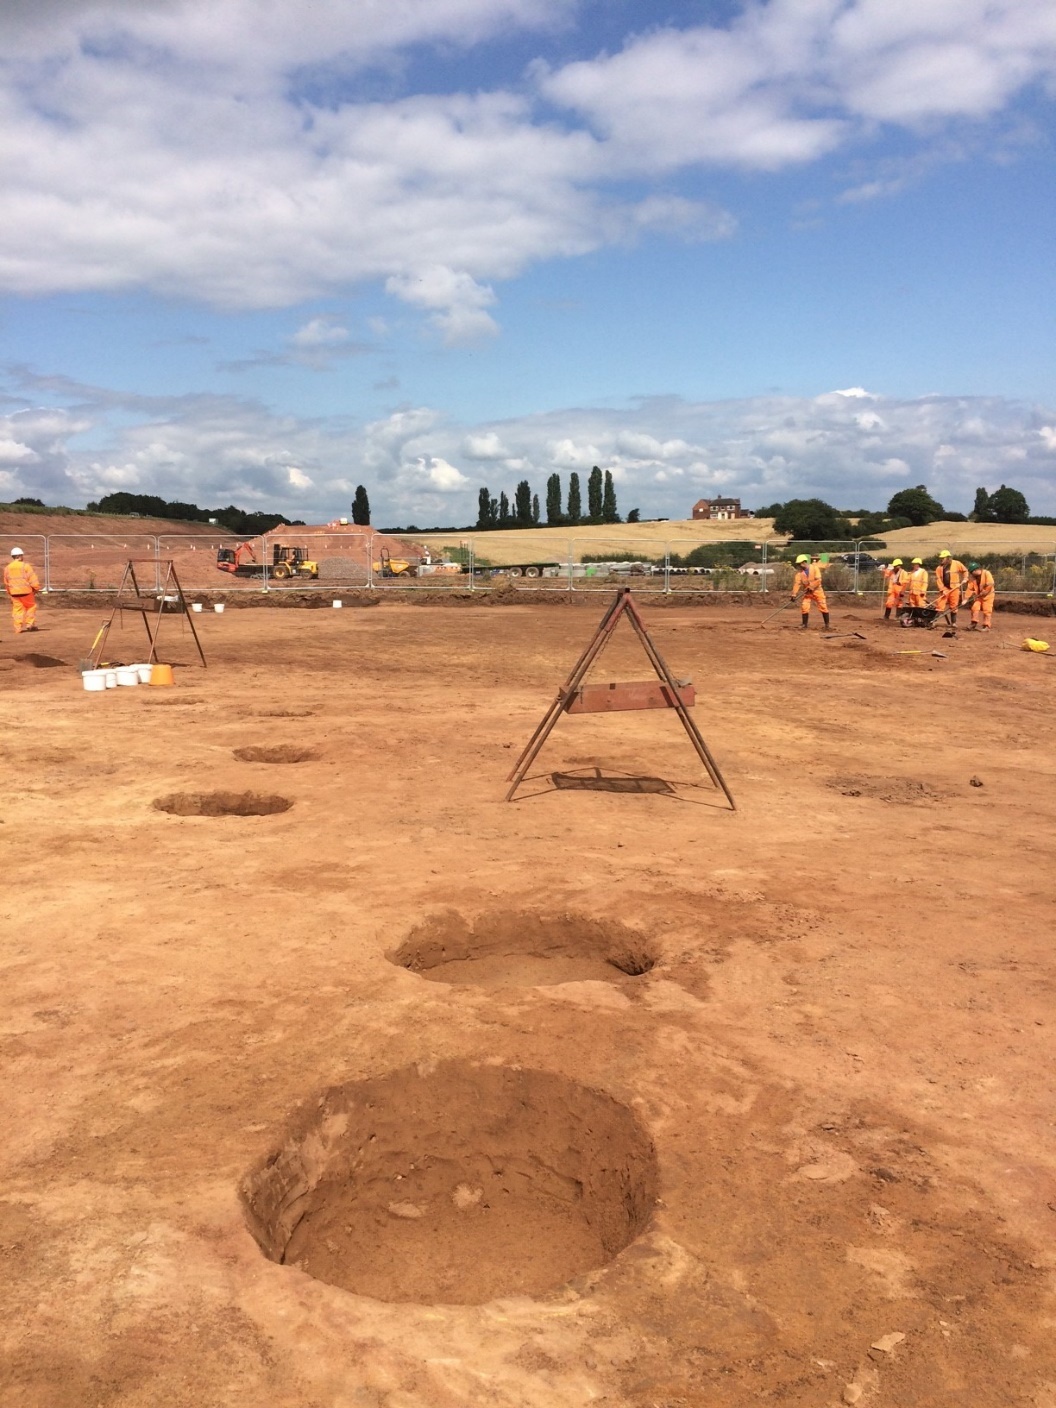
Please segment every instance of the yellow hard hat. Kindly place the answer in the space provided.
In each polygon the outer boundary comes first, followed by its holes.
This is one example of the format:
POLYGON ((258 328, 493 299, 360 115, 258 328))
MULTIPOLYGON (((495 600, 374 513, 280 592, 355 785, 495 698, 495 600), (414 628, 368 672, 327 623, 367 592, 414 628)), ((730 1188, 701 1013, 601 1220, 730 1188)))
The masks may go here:
POLYGON ((900 558, 896 558, 892 560, 891 567, 898 567, 903 565, 903 560, 900 558))
POLYGON ((915 557, 912 561, 912 565, 923 565, 921 557, 915 557))
POLYGON ((943 558, 951 556, 950 550, 941 550, 939 554, 939 558, 943 558))
POLYGON ((797 565, 808 562, 810 560, 806 554, 800 554, 796 557, 795 561, 797 565))

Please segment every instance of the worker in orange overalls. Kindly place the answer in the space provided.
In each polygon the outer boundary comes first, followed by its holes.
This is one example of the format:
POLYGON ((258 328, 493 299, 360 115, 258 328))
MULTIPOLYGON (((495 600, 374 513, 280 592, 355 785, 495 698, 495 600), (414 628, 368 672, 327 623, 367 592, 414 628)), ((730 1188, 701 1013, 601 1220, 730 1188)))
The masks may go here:
POLYGON ((901 606, 903 597, 908 583, 909 575, 904 569, 902 559, 896 558, 882 571, 886 584, 886 595, 884 609, 884 620, 890 620, 893 611, 897 614, 901 606))
POLYGON ((995 598, 995 582, 992 572, 972 562, 969 576, 963 599, 965 605, 971 603, 971 630, 977 630, 981 624, 983 630, 991 630, 995 598))
MULTIPOLYGON (((905 593, 905 598, 910 616, 914 619, 918 619, 920 611, 927 606, 928 574, 920 557, 915 557, 912 561, 912 569, 908 575, 905 593)), ((903 617, 903 625, 908 623, 903 617)))
POLYGON ((968 570, 963 563, 951 556, 950 550, 942 550, 939 555, 939 563, 936 569, 936 582, 939 594, 934 605, 937 613, 946 612, 951 626, 956 624, 962 589, 967 582, 968 570))
POLYGON ((11 600, 14 631, 17 635, 25 631, 36 631, 36 594, 40 589, 40 582, 32 566, 26 562, 21 547, 12 547, 10 554, 11 561, 5 566, 3 574, 4 587, 11 600))
POLYGON ((803 629, 809 628, 809 617, 812 603, 817 605, 822 615, 825 628, 829 628, 830 620, 826 598, 822 583, 822 573, 824 564, 817 560, 812 562, 806 554, 799 554, 796 559, 791 597, 794 601, 802 590, 803 594, 801 604, 801 624, 803 629))

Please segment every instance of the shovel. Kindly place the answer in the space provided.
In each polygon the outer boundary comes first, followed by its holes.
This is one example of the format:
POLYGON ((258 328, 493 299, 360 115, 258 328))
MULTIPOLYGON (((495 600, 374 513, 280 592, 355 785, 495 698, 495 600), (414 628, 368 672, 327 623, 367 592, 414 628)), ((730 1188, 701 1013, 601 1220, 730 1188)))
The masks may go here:
POLYGON ((79 661, 79 669, 82 674, 86 671, 97 668, 96 653, 97 647, 101 655, 108 633, 112 617, 102 624, 92 644, 88 657, 79 661))
POLYGON ((865 641, 867 637, 862 633, 855 631, 848 633, 841 633, 833 632, 825 633, 822 638, 825 639, 848 638, 856 638, 865 641))

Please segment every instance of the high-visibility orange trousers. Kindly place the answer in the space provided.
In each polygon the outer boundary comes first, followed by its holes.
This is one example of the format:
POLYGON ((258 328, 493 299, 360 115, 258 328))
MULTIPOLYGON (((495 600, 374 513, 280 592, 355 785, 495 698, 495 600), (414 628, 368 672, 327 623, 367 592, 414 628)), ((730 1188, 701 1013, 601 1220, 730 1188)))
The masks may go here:
POLYGON ((983 629, 991 629, 994 606, 993 598, 981 600, 974 598, 971 602, 971 618, 973 625, 982 624, 983 629))
POLYGON ((956 612, 960 605, 960 588, 941 588, 935 603, 936 612, 941 613, 946 611, 956 612))
POLYGON ((885 602, 885 610, 900 610, 902 603, 904 588, 889 589, 885 602))
POLYGON ((926 592, 921 592, 909 591, 907 595, 907 604, 910 609, 927 607, 927 596, 926 592))
POLYGON ((34 627, 36 619, 36 597, 34 592, 16 595, 11 597, 14 632, 17 634, 34 627))
POLYGON ((803 616, 809 616, 812 601, 817 604, 819 610, 824 614, 828 610, 826 598, 823 588, 814 588, 804 592, 801 602, 801 611, 803 616))

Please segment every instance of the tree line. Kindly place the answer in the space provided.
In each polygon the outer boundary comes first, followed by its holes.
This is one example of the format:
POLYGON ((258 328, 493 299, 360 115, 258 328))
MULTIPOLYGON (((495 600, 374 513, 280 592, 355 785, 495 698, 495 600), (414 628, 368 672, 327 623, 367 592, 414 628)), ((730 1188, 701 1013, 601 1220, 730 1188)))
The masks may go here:
POLYGON ((756 517, 773 517, 775 532, 789 534, 792 538, 811 541, 842 540, 867 537, 910 526, 923 526, 938 521, 973 521, 999 524, 1046 523, 1053 520, 1030 516, 1027 500, 1019 490, 1003 485, 992 493, 984 487, 977 489, 972 515, 945 509, 931 494, 924 484, 895 492, 889 501, 886 512, 838 509, 818 498, 789 500, 756 509, 756 517))
POLYGON ((233 534, 246 537, 258 536, 269 532, 279 525, 303 526, 303 520, 290 520, 280 513, 247 512, 232 505, 216 509, 201 508, 192 503, 165 500, 159 496, 119 491, 102 497, 99 501, 87 503, 86 511, 111 515, 149 517, 187 522, 215 523, 233 534))
MULTIPOLYGON (((570 473, 566 499, 563 494, 560 474, 555 472, 547 480, 545 495, 546 526, 572 526, 583 524, 619 523, 623 521, 618 510, 616 492, 611 471, 594 466, 587 479, 587 506, 584 514, 579 472, 570 473)), ((475 528, 483 531, 541 526, 541 508, 539 495, 533 492, 529 480, 523 479, 518 483, 511 499, 504 490, 494 497, 487 486, 481 486, 478 495, 478 514, 475 528)), ((627 515, 627 522, 639 522, 639 509, 633 509, 627 515)))

